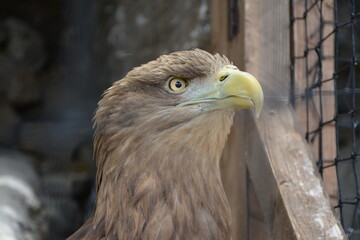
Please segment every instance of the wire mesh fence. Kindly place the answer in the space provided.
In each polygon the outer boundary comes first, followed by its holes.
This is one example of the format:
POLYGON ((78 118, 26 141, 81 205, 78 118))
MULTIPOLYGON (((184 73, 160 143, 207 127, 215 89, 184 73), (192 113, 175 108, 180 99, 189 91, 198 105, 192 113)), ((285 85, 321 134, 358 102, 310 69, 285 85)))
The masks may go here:
POLYGON ((359 78, 360 44, 357 43, 360 37, 360 1, 350 0, 336 0, 332 1, 320 0, 304 0, 302 1, 292 1, 292 19, 291 23, 292 35, 292 102, 297 112, 305 113, 304 132, 306 139, 312 147, 317 161, 316 163, 323 178, 325 184, 345 231, 350 239, 358 239, 360 235, 360 174, 360 130, 359 126, 360 120, 360 83, 359 78))

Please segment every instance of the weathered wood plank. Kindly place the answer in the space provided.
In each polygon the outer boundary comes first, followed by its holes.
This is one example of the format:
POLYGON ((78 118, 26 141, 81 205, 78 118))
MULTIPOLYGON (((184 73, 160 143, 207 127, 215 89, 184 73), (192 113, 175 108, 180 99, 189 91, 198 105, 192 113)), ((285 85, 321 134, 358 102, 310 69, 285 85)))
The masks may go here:
POLYGON ((311 152, 303 138, 296 130, 294 122, 293 113, 289 107, 285 105, 265 109, 260 118, 256 121, 250 116, 248 120, 248 132, 246 135, 248 141, 244 143, 248 152, 247 162, 251 179, 263 210, 270 231, 274 239, 345 239, 340 225, 334 215, 328 198, 323 188, 322 182, 311 157, 311 152), (252 127, 258 131, 251 131, 252 127))
MULTIPOLYGON (((268 98, 264 110, 259 119, 254 119, 252 115, 247 115, 247 139, 244 143, 247 154, 247 163, 251 179, 263 210, 270 231, 274 239, 345 239, 344 233, 331 208, 328 196, 324 190, 322 182, 313 161, 312 154, 305 140, 297 130, 294 118, 294 113, 286 102, 276 102, 268 98)), ((264 2, 260 0, 247 0, 245 8, 245 70, 252 73, 261 83, 266 94, 277 96, 282 96, 290 90, 290 70, 289 1, 283 0, 271 0, 264 2)))

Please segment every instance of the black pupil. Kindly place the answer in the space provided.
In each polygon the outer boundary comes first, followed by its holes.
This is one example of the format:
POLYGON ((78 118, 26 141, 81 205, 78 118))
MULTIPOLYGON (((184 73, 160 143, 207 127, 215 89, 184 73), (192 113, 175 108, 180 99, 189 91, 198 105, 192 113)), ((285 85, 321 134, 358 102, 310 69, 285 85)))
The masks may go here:
POLYGON ((182 83, 178 81, 175 83, 175 87, 177 88, 181 88, 182 87, 182 83))

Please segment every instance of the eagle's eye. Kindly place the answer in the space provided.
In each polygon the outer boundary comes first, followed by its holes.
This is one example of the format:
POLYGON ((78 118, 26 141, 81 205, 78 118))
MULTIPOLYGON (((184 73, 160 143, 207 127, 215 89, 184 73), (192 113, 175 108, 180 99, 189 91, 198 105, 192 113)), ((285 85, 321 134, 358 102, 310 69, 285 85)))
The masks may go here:
POLYGON ((180 91, 184 89, 188 86, 188 82, 186 80, 178 78, 172 78, 174 79, 170 79, 169 83, 168 87, 169 85, 170 90, 174 91, 177 92, 175 91, 180 91))

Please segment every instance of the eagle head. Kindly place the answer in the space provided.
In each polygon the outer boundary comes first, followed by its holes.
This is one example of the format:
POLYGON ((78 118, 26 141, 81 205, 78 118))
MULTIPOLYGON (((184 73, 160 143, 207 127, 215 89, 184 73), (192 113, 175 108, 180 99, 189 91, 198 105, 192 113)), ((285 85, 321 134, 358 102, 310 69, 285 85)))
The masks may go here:
POLYGON ((195 50, 175 52, 135 68, 106 91, 98 106, 94 119, 95 132, 94 141, 95 156, 97 165, 97 191, 96 208, 93 216, 73 237, 79 237, 94 236, 110 239, 230 239, 230 214, 227 199, 222 186, 219 167, 219 159, 232 123, 235 110, 254 107, 258 116, 263 106, 263 93, 259 83, 251 74, 241 71, 225 57, 218 54, 212 55, 200 49, 195 50))

